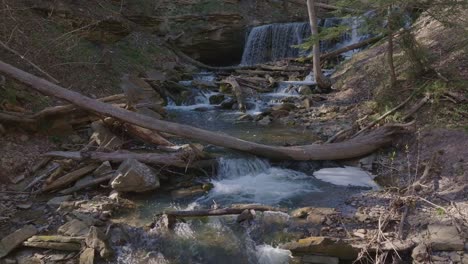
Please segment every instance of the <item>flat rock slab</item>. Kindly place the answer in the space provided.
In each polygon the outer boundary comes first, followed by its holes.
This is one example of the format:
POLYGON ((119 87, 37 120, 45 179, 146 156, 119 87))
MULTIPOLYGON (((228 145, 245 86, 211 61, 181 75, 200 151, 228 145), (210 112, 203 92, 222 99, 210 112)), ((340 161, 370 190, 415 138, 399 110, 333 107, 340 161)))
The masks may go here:
POLYGON ((429 242, 433 251, 463 251, 465 242, 459 233, 455 226, 435 225, 428 225, 428 232, 429 242))
POLYGON ((0 258, 4 257, 26 240, 31 237, 35 235, 37 233, 37 229, 33 226, 32 225, 28 225, 14 232, 3 238, 0 242, 0 258))
POLYGON ((85 223, 79 220, 75 219, 72 220, 59 227, 58 232, 61 234, 69 236, 86 236, 88 232, 89 228, 89 226, 85 223))

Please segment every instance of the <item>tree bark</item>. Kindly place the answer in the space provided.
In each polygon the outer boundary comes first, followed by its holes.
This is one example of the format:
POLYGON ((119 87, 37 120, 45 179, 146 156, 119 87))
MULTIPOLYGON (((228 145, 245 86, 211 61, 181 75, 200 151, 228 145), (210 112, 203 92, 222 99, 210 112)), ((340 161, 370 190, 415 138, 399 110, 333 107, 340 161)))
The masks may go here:
POLYGON ((394 49, 394 44, 393 39, 394 35, 392 22, 392 9, 391 5, 388 9, 388 23, 387 27, 388 31, 388 36, 387 57, 387 62, 389 67, 390 73, 390 77, 391 87, 393 88, 396 86, 397 80, 393 57, 394 49))
MULTIPOLYGON (((321 68, 320 61, 320 44, 318 40, 313 44, 313 70, 315 78, 317 84, 320 89, 329 90, 331 87, 331 81, 323 75, 321 68)), ((318 31, 317 16, 315 8, 315 0, 307 0, 307 4, 308 10, 311 29, 312 37, 318 37, 318 31)))
POLYGON ((365 136, 357 137, 349 141, 329 144, 317 144, 287 147, 266 145, 247 141, 224 134, 209 131, 186 125, 160 120, 147 116, 112 106, 84 96, 76 92, 66 89, 0 61, 0 71, 30 86, 34 89, 45 94, 66 100, 84 109, 95 112, 102 114, 101 115, 113 117, 122 121, 153 130, 163 132, 190 139, 199 140, 211 144, 232 149, 247 152, 256 155, 277 160, 336 160, 354 158, 368 154, 392 142, 392 136, 401 130, 401 128, 388 126, 379 128, 365 136))

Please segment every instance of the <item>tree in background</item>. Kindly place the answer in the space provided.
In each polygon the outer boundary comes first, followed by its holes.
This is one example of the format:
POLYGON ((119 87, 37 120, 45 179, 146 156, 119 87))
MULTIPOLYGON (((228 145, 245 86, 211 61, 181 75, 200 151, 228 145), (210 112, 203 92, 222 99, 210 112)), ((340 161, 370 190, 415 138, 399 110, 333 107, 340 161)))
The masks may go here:
POLYGON ((325 76, 322 72, 320 61, 320 44, 318 38, 319 33, 318 30, 318 23, 316 11, 315 6, 315 0, 307 0, 307 4, 310 23, 311 28, 312 38, 317 38, 313 43, 312 50, 313 48, 313 71, 317 86, 321 89, 326 91, 331 89, 331 80, 325 76))

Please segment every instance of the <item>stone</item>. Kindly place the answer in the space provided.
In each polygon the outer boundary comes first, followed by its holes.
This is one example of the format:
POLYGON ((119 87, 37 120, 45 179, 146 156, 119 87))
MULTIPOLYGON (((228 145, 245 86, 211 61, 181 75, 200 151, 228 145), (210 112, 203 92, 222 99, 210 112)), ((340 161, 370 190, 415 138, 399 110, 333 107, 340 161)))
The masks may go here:
POLYGON ((455 226, 435 225, 428 225, 428 231, 429 243, 431 247, 432 251, 463 251, 465 242, 459 233, 455 226))
POLYGON ((152 169, 146 165, 134 159, 128 159, 122 163, 117 170, 116 175, 117 175, 111 183, 113 189, 119 192, 145 192, 149 191, 154 190, 160 187, 160 182, 156 172, 152 169))
POLYGON ((304 95, 308 95, 312 94, 312 90, 310 86, 306 85, 301 85, 298 90, 299 94, 304 95))
POLYGON ((25 246, 39 248, 51 249, 67 251, 81 251, 81 244, 85 239, 82 237, 71 237, 65 236, 53 235, 51 236, 33 236, 23 243, 25 246))
POLYGON ((236 103, 236 100, 232 98, 228 98, 226 99, 222 102, 220 103, 220 107, 221 109, 225 109, 229 110, 233 108, 236 103))
POLYGON ((106 235, 99 229, 96 227, 92 226, 89 230, 89 232, 86 238, 85 242, 88 247, 96 250, 102 258, 107 259, 111 258, 113 255, 113 251, 111 247, 109 246, 106 235))
POLYGON ((236 220, 239 223, 246 221, 249 223, 254 220, 256 214, 254 210, 245 209, 241 214, 239 214, 236 220))
POLYGON ((225 95, 223 94, 216 94, 209 97, 209 103, 212 105, 217 105, 221 104, 224 100, 225 99, 225 95))
POLYGON ((303 207, 292 211, 291 215, 292 217, 301 218, 307 218, 307 222, 315 224, 322 224, 323 222, 327 220, 327 216, 333 215, 337 213, 335 209, 333 208, 323 208, 307 207, 303 207))
POLYGON ((105 161, 95 170, 93 174, 97 178, 104 176, 106 176, 113 171, 112 167, 109 161, 105 161))
POLYGON ((307 254, 316 255, 314 254, 324 255, 341 259, 346 260, 355 260, 357 257, 360 250, 350 245, 339 239, 334 239, 326 237, 310 237, 308 238, 301 239, 296 242, 290 242, 282 245, 281 248, 287 249, 291 251, 295 255, 303 255, 307 254))
POLYGON ((85 223, 81 221, 76 219, 72 219, 72 220, 59 227, 58 232, 60 234, 66 235, 69 236, 85 236, 88 232, 89 226, 85 224, 85 223))
POLYGON ((92 133, 91 139, 96 141, 97 144, 102 148, 110 150, 115 150, 120 149, 123 145, 123 141, 109 130, 104 124, 102 121, 96 121, 91 124, 91 128, 93 129, 93 135, 92 133))
POLYGON ((252 116, 248 114, 243 114, 245 115, 242 115, 236 120, 241 121, 252 121, 253 119, 253 117, 252 116))
POLYGON ((290 103, 284 103, 282 104, 276 105, 272 107, 272 110, 283 110, 288 111, 288 112, 293 110, 297 108, 294 104, 290 103))
POLYGON ((96 249, 91 248, 87 248, 80 254, 79 263, 80 264, 94 264, 95 250, 96 249))
POLYGON ((110 241, 112 245, 115 245, 120 246, 124 245, 128 242, 130 238, 126 231, 123 228, 119 227, 114 227, 116 228, 112 228, 110 234, 110 241))
POLYGON ((326 256, 314 255, 306 255, 302 257, 302 263, 307 264, 339 264, 339 258, 326 256))
POLYGON ((37 229, 33 226, 29 225, 19 229, 3 238, 0 242, 0 258, 2 258, 6 256, 13 250, 26 240, 37 233, 37 229))
POLYGON ((56 207, 58 208, 63 202, 71 200, 74 197, 71 195, 68 195, 64 196, 58 196, 51 199, 47 202, 47 205, 51 207, 56 207))
POLYGON ((414 248, 411 255, 412 258, 415 263, 425 263, 429 260, 429 256, 427 248, 423 243, 421 243, 414 248))
POLYGON ((274 119, 278 119, 280 118, 289 116, 289 111, 283 110, 273 110, 270 114, 274 119))
POLYGON ((269 125, 272 121, 270 117, 266 116, 264 117, 257 122, 261 125, 269 125))
POLYGON ((359 162, 360 167, 365 170, 368 171, 372 171, 373 165, 375 161, 376 157, 375 153, 360 159, 359 162))

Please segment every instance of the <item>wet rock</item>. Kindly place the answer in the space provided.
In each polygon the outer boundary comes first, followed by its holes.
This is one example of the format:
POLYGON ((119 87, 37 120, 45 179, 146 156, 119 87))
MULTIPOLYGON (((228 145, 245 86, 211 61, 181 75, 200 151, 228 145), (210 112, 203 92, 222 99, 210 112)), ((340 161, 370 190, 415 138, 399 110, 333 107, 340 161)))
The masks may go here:
POLYGON ((91 128, 93 129, 93 133, 91 137, 91 139, 95 140, 97 144, 101 147, 105 149, 114 150, 120 149, 123 145, 123 141, 109 130, 104 124, 102 121, 96 121, 91 124, 91 128))
POLYGON ((198 107, 193 110, 195 111, 202 112, 206 112, 210 110, 210 108, 209 107, 205 107, 201 106, 203 107, 198 107))
POLYGON ((289 111, 283 110, 273 110, 270 115, 275 119, 279 119, 280 118, 289 116, 289 111))
POLYGON ((429 243, 433 251, 460 251, 464 250, 464 240, 459 233, 455 226, 433 225, 428 225, 428 231, 429 243))
POLYGON ((155 171, 146 165, 136 160, 132 159, 128 159, 121 164, 117 171, 117 175, 112 182, 111 185, 113 189, 119 192, 144 192, 156 189, 160 187, 159 179, 155 171))
POLYGON ((251 210, 247 209, 240 214, 238 216, 236 220, 239 223, 246 221, 248 223, 249 223, 255 219, 255 214, 256 216, 255 210, 251 210))
POLYGON ((37 229, 33 226, 32 225, 28 225, 10 234, 3 238, 0 242, 0 258, 2 258, 9 254, 10 252, 20 245, 24 241, 37 233, 37 229))
POLYGON ((202 185, 198 185, 200 186, 193 186, 188 188, 184 188, 172 191, 171 193, 171 197, 174 199, 178 199, 192 196, 204 194, 205 192, 202 185))
POLYGON ((339 258, 326 256, 312 255, 306 255, 302 257, 302 263, 307 264, 338 264, 339 262, 339 258))
POLYGON ((300 208, 293 211, 291 214, 293 217, 302 218, 307 218, 307 222, 315 224, 321 224, 329 220, 329 216, 331 216, 337 214, 336 210, 332 208, 321 208, 307 207, 303 207, 305 208, 300 208))
POLYGON ((92 248, 87 248, 80 254, 79 263, 80 264, 94 264, 95 250, 92 248))
POLYGON ((272 109, 273 110, 281 110, 288 111, 288 112, 293 110, 297 108, 294 104, 290 103, 284 103, 282 104, 273 106, 272 109))
POLYGON ((304 95, 308 95, 312 94, 312 90, 310 86, 306 85, 301 85, 298 90, 299 94, 304 95))
POLYGON ((269 125, 272 121, 270 117, 269 116, 265 116, 267 117, 264 117, 257 122, 261 125, 269 125))
POLYGON ((58 232, 61 234, 69 236, 85 236, 88 232, 88 230, 89 226, 83 222, 79 220, 75 219, 72 220, 59 227, 58 232))
POLYGON ((341 259, 346 260, 353 260, 357 257, 360 250, 350 245, 339 239, 334 239, 326 237, 308 237, 310 238, 301 239, 296 242, 287 243, 281 246, 282 248, 290 250, 294 255, 300 255, 309 254, 313 255, 315 254, 324 255, 341 259))
POLYGON ((252 116, 248 114, 243 114, 245 115, 242 115, 236 120, 241 121, 252 121, 253 119, 253 117, 252 116))
POLYGON ((71 195, 68 195, 64 196, 58 196, 51 199, 47 202, 47 205, 51 207, 56 207, 58 208, 63 202, 71 200, 74 197, 71 195))
POLYGON ((88 247, 96 250, 102 258, 107 259, 111 258, 113 255, 113 251, 111 247, 109 246, 106 235, 99 229, 96 227, 92 226, 89 230, 89 232, 86 238, 85 242, 88 247))
POLYGON ((236 103, 236 100, 232 98, 228 98, 226 99, 220 103, 220 108, 223 109, 227 109, 229 110, 233 108, 236 103))
POLYGON ((116 228, 112 228, 110 234, 110 241, 112 245, 115 245, 120 246, 124 245, 128 242, 130 238, 126 231, 121 227, 114 227, 116 228))
POLYGON ((218 105, 222 103, 224 101, 225 97, 225 95, 223 94, 218 94, 210 96, 209 100, 210 104, 214 105, 218 105))

